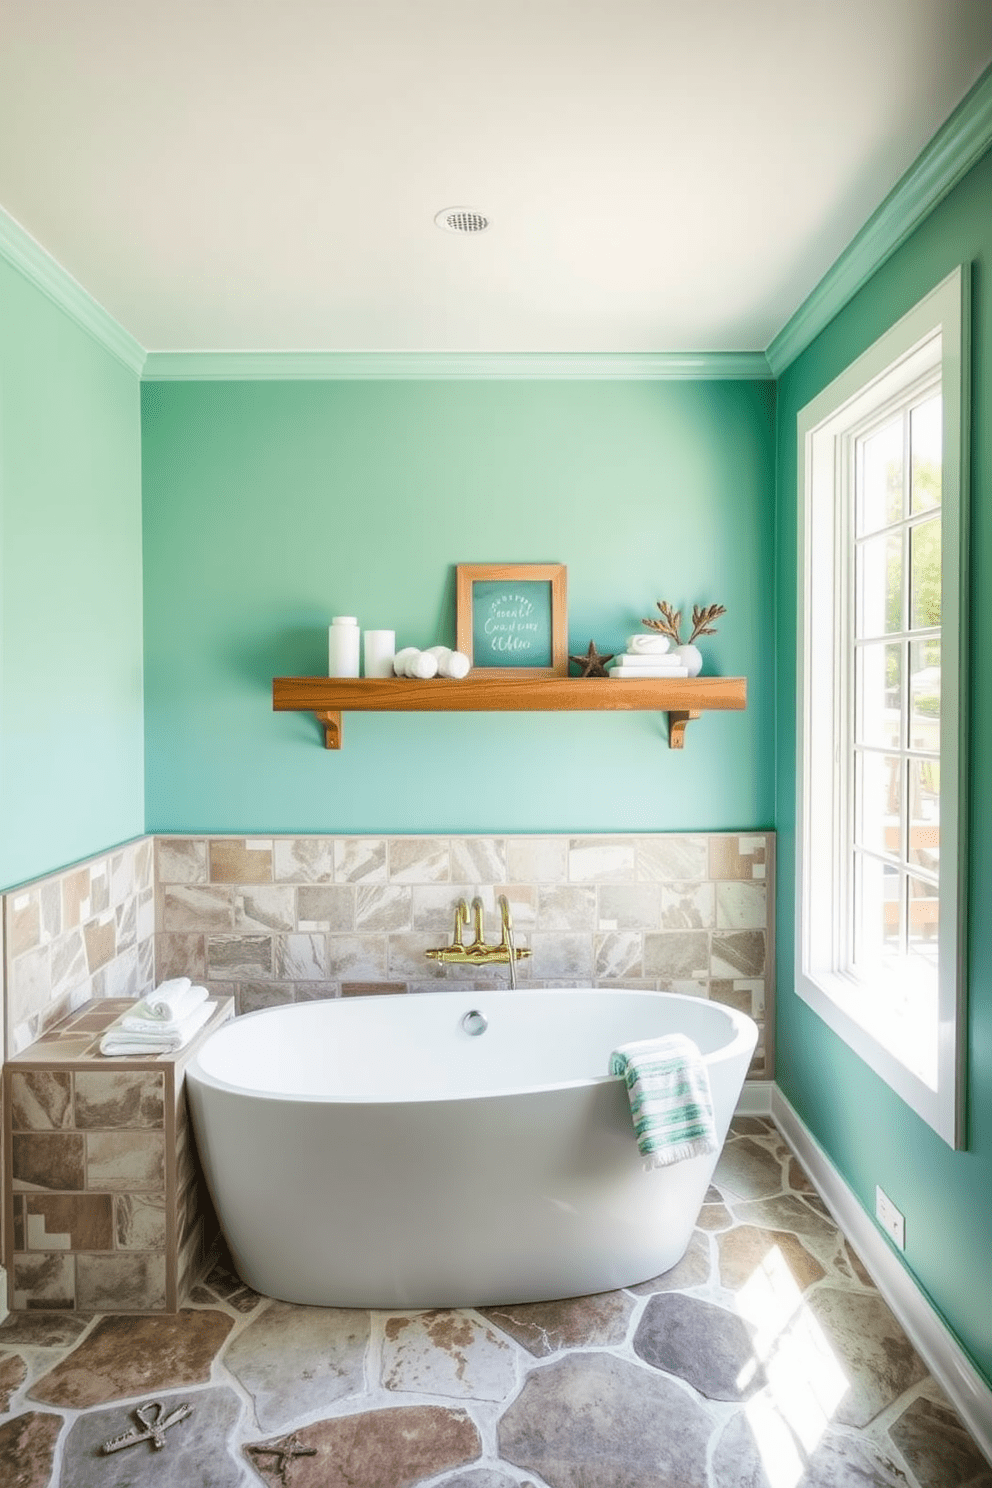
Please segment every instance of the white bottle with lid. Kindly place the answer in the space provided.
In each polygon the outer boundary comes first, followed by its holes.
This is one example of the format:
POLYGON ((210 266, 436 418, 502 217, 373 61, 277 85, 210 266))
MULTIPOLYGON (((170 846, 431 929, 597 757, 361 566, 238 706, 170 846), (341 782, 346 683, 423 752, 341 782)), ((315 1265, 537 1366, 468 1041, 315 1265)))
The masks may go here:
POLYGON ((339 677, 358 677, 360 672, 360 633, 356 616, 334 616, 329 627, 329 658, 328 675, 339 677))

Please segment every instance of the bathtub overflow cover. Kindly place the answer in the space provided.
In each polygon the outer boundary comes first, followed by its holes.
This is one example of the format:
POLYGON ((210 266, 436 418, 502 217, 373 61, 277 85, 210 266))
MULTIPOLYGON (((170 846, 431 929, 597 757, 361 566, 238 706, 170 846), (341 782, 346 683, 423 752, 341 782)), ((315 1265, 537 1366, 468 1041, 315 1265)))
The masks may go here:
POLYGON ((478 1036, 484 1033, 488 1026, 488 1020, 480 1010, 471 1010, 464 1015, 461 1021, 463 1029, 469 1036, 478 1036))

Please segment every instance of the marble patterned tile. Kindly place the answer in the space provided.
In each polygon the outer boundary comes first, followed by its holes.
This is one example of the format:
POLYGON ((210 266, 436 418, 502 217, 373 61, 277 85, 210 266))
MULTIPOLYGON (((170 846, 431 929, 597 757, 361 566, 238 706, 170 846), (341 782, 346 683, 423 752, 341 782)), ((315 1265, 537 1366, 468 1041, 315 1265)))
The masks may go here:
POLYGON ((594 837, 579 837, 570 839, 568 851, 568 880, 574 883, 599 883, 613 881, 633 882, 635 875, 635 848, 632 838, 598 836, 594 837))
POLYGON ((716 924, 719 929, 764 929, 767 923, 767 888, 764 883, 741 880, 716 883, 716 924))
POLYGON ((234 930, 234 894, 231 888, 222 886, 174 885, 164 889, 162 904, 162 929, 167 932, 218 932, 234 930))
POLYGON ((696 977, 707 977, 709 973, 710 951, 708 934, 703 931, 685 930, 644 934, 644 970, 646 974, 666 977, 679 980, 690 980, 696 977))
POLYGON ((661 895, 658 885, 651 883, 625 885, 602 885, 598 891, 598 915, 596 928, 603 931, 616 930, 658 930, 661 926, 661 895))
POLYGON ((735 979, 761 977, 766 969, 766 936, 764 930, 714 931, 709 971, 713 977, 735 979))
POLYGON ((164 1193, 118 1193, 113 1195, 114 1238, 118 1250, 165 1251, 167 1235, 166 1199, 164 1193))
POLYGON ((707 838, 699 834, 673 834, 669 835, 649 835, 637 839, 635 848, 637 880, 642 881, 678 882, 701 880, 707 878, 707 838))
POLYGON ((84 1157, 84 1136, 73 1132, 63 1131, 55 1133, 13 1133, 11 1174, 13 1189, 82 1190, 85 1186, 84 1157))
POLYGON ((195 983, 201 983, 207 976, 206 936, 198 933, 158 932, 154 941, 154 980, 160 982, 174 977, 189 976, 195 983))
POLYGON ((294 1000, 294 987, 292 983, 276 983, 244 982, 238 985, 236 993, 237 1011, 239 1016, 269 1007, 291 1004, 294 1000))
POLYGON ((14 1130, 39 1131, 67 1129, 72 1127, 72 1090, 71 1075, 67 1072, 43 1070, 13 1071, 8 1076, 10 1081, 12 1126, 14 1130))
MULTIPOLYGON (((439 938, 431 933, 411 932, 390 935, 386 940, 386 963, 381 974, 374 974, 372 979, 398 980, 444 981, 448 972, 457 972, 457 967, 445 968, 442 964, 426 958, 425 953, 427 949, 446 943, 450 937, 439 938)), ((350 967, 347 972, 335 971, 338 975, 349 980, 370 979, 367 973, 360 978, 350 967)), ((332 951, 332 969, 334 964, 332 951)))
POLYGON ((62 1250, 54 1253, 40 1253, 14 1254, 12 1270, 13 1307, 17 1309, 39 1308, 70 1309, 75 1306, 75 1274, 73 1258, 62 1250))
POLYGON ((83 1311, 113 1313, 164 1311, 166 1304, 166 1255, 117 1253, 113 1254, 79 1254, 76 1259, 76 1306, 83 1311))
POLYGON ((109 860, 105 858, 91 862, 90 867, 90 916, 103 916, 110 907, 110 893, 109 860))
POLYGON ((165 1075, 160 1071, 131 1072, 107 1070, 77 1071, 74 1077, 75 1126, 79 1130, 107 1128, 159 1129, 164 1126, 165 1075))
POLYGON ((161 1132, 143 1131, 92 1131, 85 1134, 87 1188, 92 1191, 162 1191, 165 1185, 165 1157, 164 1136, 161 1132))
POLYGON ((387 847, 385 839, 365 838, 334 839, 334 879, 339 883, 377 882, 384 883, 388 880, 387 847))
POLYGON ((84 866, 65 875, 61 881, 61 919, 63 931, 79 926, 92 915, 90 869, 84 866))
POLYGON ((275 838, 273 849, 274 879, 280 883, 303 884, 329 884, 334 882, 334 839, 326 837, 275 838))
POLYGON ((138 902, 134 895, 119 904, 114 908, 115 924, 115 944, 118 952, 135 946, 137 941, 138 902))
POLYGON ((643 938, 637 931, 614 931, 595 935, 593 939, 594 959, 594 974, 597 979, 641 978, 643 969, 643 938))
POLYGON ((355 929, 361 933, 383 933, 409 931, 413 924, 412 888, 407 885, 391 883, 386 885, 370 884, 359 884, 355 890, 355 929))
POLYGON ((354 931, 355 924, 356 889, 350 885, 321 884, 313 886, 301 886, 296 890, 297 910, 297 928, 302 931, 354 931))
POLYGON ((93 977, 93 996, 99 995, 116 998, 123 997, 135 998, 141 995, 144 985, 141 979, 138 948, 135 946, 118 953, 98 975, 103 977, 103 992, 97 992, 97 978, 93 977))
POLYGON ((506 842, 503 838, 480 837, 457 837, 450 840, 450 876, 453 880, 462 881, 478 886, 484 884, 503 884, 506 880, 506 842))
POLYGON ((263 884, 273 882, 273 839, 250 837, 242 839, 208 839, 208 861, 210 882, 217 884, 263 884))
POLYGON ((235 891, 233 905, 235 931, 243 933, 266 933, 270 931, 293 931, 296 926, 296 895, 293 887, 281 885, 264 885, 235 891))
POLYGON ((47 1001, 60 996, 85 981, 90 974, 113 957, 115 946, 115 928, 111 924, 104 932, 93 936, 93 964, 89 963, 90 947, 89 926, 84 932, 75 927, 51 944, 50 983, 47 1001))
POLYGON ((509 881, 524 884, 549 884, 562 883, 567 880, 568 856, 568 838, 563 836, 537 837, 523 837, 506 838, 506 853, 507 877, 509 881))
POLYGON ((328 976, 328 937, 321 933, 291 933, 273 937, 274 961, 274 976, 276 980, 295 981, 327 980, 328 976))
POLYGON ((58 877, 51 877, 42 881, 39 887, 41 918, 41 943, 51 942, 63 933, 62 914, 62 900, 61 883, 58 877))
POLYGON ((9 1015, 11 1023, 27 1019, 30 1015, 41 1010, 49 1000, 52 986, 51 965, 51 946, 43 945, 21 955, 12 962, 8 981, 9 1015))
POLYGON ((548 934, 535 932, 531 939, 533 956, 530 968, 533 978, 574 979, 573 985, 588 986, 593 974, 593 948, 591 935, 566 933, 548 934))
POLYGON ((415 838, 391 838, 388 843, 389 880, 393 883, 421 884, 442 882, 446 883, 451 881, 449 844, 445 839, 415 838))
POLYGON ((591 885, 538 886, 537 909, 534 925, 535 930, 548 934, 563 931, 592 933, 596 925, 596 888, 591 885))
POLYGON ((223 980, 246 979, 261 980, 273 976, 273 936, 249 936, 233 937, 208 935, 206 939, 206 972, 208 977, 223 980))
POLYGON ((157 837, 155 841, 156 871, 158 881, 163 884, 206 885, 209 881, 206 840, 201 838, 179 838, 157 837))
POLYGON ((383 935, 369 935, 331 934, 326 938, 327 950, 327 977, 332 980, 387 980, 387 938, 383 935))
POLYGON ((5 896, 6 920, 6 944, 8 957, 16 957, 38 946, 41 942, 41 899, 39 889, 29 889, 5 896))
POLYGON ((664 929, 709 929, 715 925, 715 898, 714 885, 707 881, 695 883, 688 882, 676 883, 666 882, 661 885, 661 924, 664 929))

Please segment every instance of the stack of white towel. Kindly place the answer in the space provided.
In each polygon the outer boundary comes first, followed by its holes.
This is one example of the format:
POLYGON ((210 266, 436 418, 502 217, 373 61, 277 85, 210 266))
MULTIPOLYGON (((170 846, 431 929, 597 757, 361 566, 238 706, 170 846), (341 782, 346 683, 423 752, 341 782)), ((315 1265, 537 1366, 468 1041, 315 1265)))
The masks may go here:
POLYGON ((111 1056, 136 1055, 172 1052, 185 1046, 205 1024, 214 1009, 206 987, 192 985, 190 978, 182 977, 163 982, 155 991, 136 1003, 107 1029, 100 1043, 100 1053, 111 1056))
POLYGON ((659 634, 637 634, 629 637, 627 651, 614 657, 606 666, 609 676, 616 678, 686 677, 690 674, 679 651, 671 652, 669 638, 659 634))

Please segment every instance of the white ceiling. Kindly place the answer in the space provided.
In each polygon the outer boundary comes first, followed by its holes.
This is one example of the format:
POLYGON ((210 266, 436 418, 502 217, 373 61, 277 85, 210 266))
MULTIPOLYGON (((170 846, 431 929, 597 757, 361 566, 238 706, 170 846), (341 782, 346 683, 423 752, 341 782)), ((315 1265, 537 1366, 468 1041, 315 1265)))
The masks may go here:
POLYGON ((764 350, 992 60, 992 4, 987 0, 344 0, 2 0, 0 11, 0 204, 148 350, 651 351, 764 350), (434 227, 434 213, 453 204, 482 209, 493 225, 478 236, 453 236, 434 227))

